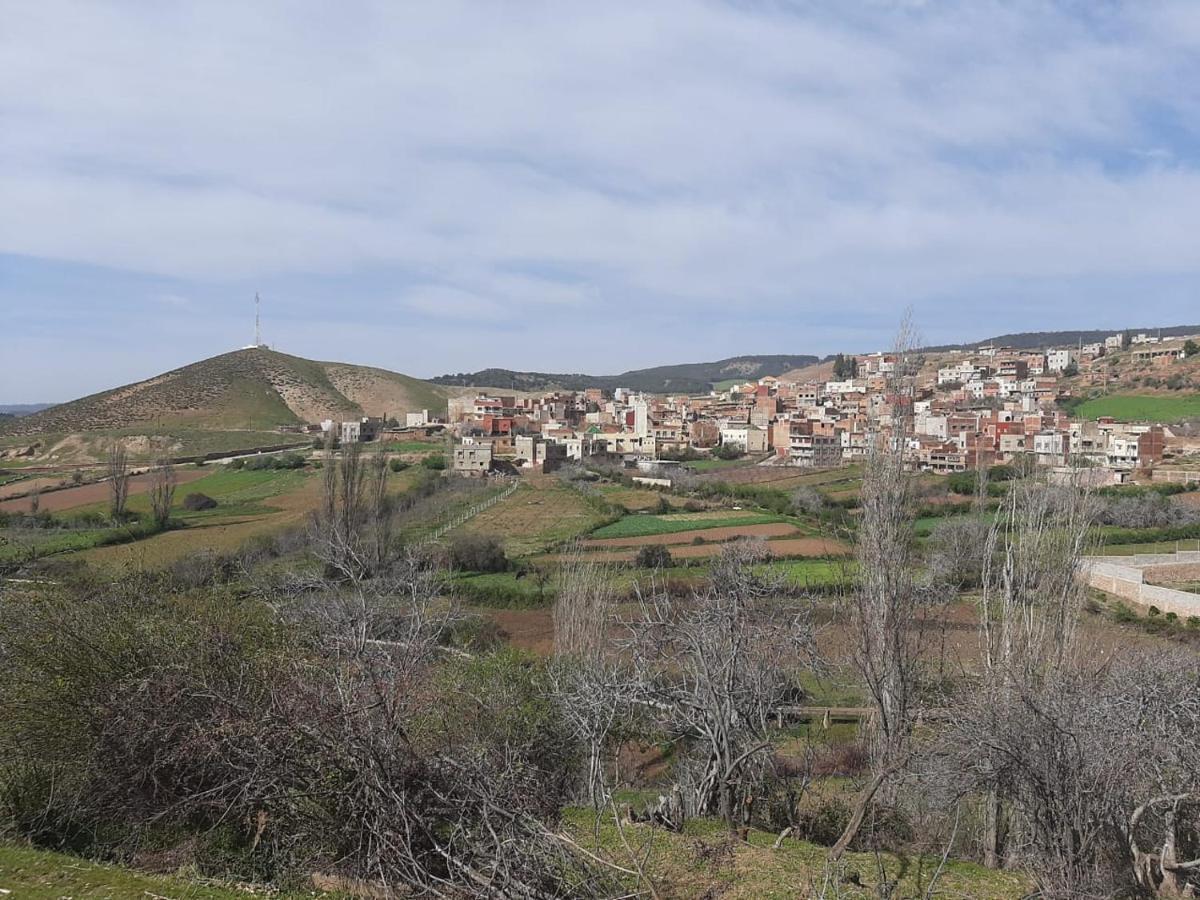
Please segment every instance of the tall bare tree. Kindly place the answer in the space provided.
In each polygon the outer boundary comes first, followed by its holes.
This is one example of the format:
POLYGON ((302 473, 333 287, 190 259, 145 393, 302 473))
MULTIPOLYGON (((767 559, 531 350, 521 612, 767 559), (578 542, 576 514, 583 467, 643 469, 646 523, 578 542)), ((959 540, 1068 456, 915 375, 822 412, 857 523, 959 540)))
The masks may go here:
MULTIPOLYGON (((979 603, 984 690, 1000 708, 1006 708, 1074 668, 1075 633, 1085 589, 1077 573, 1097 507, 1090 496, 1075 483, 1051 484, 1035 472, 1011 484, 985 544, 982 595, 979 603)), ((984 811, 984 860, 991 868, 1002 864, 1005 808, 1002 786, 994 782, 987 787, 984 811)))
POLYGON ((110 504, 110 515, 115 522, 123 519, 126 511, 130 473, 127 451, 123 443, 114 439, 109 446, 106 461, 106 474, 109 486, 110 504))
POLYGON ((550 668, 551 681, 565 721, 587 753, 582 785, 588 799, 597 810, 609 800, 609 792, 604 763, 612 735, 633 713, 635 690, 612 651, 608 631, 612 623, 615 594, 611 574, 595 562, 584 559, 578 548, 574 548, 560 565, 556 579, 556 597, 553 613, 555 658, 550 668))
POLYGON ((868 729, 872 777, 855 803, 849 823, 830 853, 838 860, 857 835, 867 810, 879 791, 907 764, 914 720, 921 648, 925 630, 920 626, 929 609, 929 594, 921 590, 915 578, 912 484, 905 458, 911 420, 917 362, 913 353, 917 338, 907 314, 895 341, 892 370, 886 381, 890 418, 877 417, 873 424, 874 438, 865 461, 856 549, 858 566, 857 581, 850 593, 848 608, 852 637, 852 659, 870 696, 875 713, 868 729))
POLYGON ((161 457, 156 462, 150 473, 149 496, 153 518, 156 525, 161 528, 169 522, 177 482, 175 470, 169 457, 161 457))

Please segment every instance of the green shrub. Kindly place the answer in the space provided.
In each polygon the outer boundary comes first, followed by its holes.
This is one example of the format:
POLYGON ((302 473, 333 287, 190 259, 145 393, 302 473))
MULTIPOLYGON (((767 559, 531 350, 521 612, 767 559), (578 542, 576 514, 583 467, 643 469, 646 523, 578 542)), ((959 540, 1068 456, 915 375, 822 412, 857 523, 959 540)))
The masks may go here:
POLYGON ((635 565, 644 568, 665 568, 670 566, 672 562, 671 552, 664 544, 647 544, 638 549, 635 559, 635 565))
POLYGON ((210 496, 198 492, 194 492, 189 494, 182 500, 182 505, 185 510, 192 511, 199 511, 211 509, 217 507, 218 502, 210 496))
POLYGON ((496 537, 470 534, 459 534, 452 539, 449 550, 450 563, 458 570, 481 573, 496 573, 506 571, 510 566, 502 544, 496 537))
POLYGON ((1130 609, 1127 605, 1120 601, 1113 603, 1112 612, 1112 616, 1115 621, 1121 623, 1136 622, 1139 618, 1135 612, 1130 609))
POLYGON ((437 471, 444 470, 446 467, 445 457, 440 454, 432 454, 425 457, 421 460, 421 465, 427 469, 437 471))
POLYGON ((394 457, 389 460, 389 468, 394 474, 405 470, 410 467, 411 464, 399 458, 394 457))

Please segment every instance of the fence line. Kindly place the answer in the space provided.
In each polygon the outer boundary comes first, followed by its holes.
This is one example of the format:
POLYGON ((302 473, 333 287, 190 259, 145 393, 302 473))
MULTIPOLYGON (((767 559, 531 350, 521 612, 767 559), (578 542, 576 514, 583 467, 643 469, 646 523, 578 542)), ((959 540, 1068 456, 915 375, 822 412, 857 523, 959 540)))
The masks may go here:
POLYGON ((482 512, 512 495, 520 487, 520 480, 516 479, 510 484, 502 492, 476 504, 435 529, 426 540, 431 543, 441 539, 447 533, 454 528, 463 524, 482 512))

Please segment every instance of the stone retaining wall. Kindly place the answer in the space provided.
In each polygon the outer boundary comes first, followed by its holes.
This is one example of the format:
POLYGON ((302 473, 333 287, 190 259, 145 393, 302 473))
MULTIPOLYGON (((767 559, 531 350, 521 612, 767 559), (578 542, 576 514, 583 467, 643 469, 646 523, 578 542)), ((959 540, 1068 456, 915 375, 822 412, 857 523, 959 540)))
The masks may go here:
POLYGON ((1190 573, 1200 571, 1200 552, 1188 551, 1175 554, 1143 554, 1130 556, 1089 557, 1082 562, 1082 573, 1090 586, 1123 599, 1146 606, 1154 606, 1165 612, 1174 612, 1182 618, 1200 614, 1200 595, 1146 583, 1146 575, 1153 572, 1158 580, 1195 580, 1190 573))

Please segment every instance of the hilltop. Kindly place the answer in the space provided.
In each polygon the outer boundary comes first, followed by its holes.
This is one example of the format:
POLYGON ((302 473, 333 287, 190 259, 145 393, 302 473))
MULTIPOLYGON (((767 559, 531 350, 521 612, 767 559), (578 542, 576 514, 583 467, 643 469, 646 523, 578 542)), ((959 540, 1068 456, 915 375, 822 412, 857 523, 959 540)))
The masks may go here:
POLYGON ((0 435, 66 434, 151 427, 156 429, 183 428, 219 431, 268 430, 281 426, 365 415, 394 416, 420 409, 443 410, 447 393, 425 382, 387 370, 335 362, 313 361, 263 348, 251 348, 219 355, 136 383, 108 390, 0 423, 0 435))
POLYGON ((652 393, 702 393, 711 390, 714 384, 735 380, 754 380, 768 375, 777 376, 786 371, 818 363, 819 357, 809 355, 749 355, 708 362, 668 365, 627 371, 617 375, 599 375, 528 372, 492 368, 470 373, 447 374, 431 379, 434 384, 452 386, 483 386, 528 391, 553 389, 580 390, 590 387, 610 389, 620 387, 652 393))

